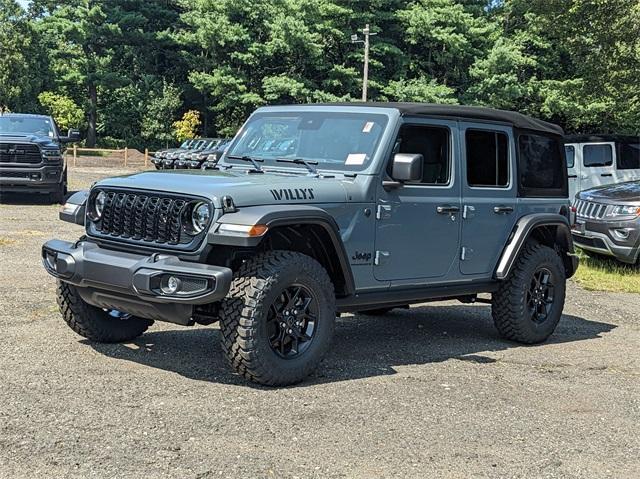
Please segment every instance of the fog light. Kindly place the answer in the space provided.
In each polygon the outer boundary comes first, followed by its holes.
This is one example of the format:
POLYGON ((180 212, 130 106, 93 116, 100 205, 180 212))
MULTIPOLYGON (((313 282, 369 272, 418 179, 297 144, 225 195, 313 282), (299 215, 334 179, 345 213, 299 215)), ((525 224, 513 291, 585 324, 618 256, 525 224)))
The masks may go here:
POLYGON ((177 293, 179 291, 181 284, 181 280, 174 276, 168 276, 161 286, 161 289, 163 293, 170 295, 177 293))
POLYGON ((615 236, 621 240, 625 240, 629 238, 630 231, 627 229, 614 229, 613 231, 615 236))

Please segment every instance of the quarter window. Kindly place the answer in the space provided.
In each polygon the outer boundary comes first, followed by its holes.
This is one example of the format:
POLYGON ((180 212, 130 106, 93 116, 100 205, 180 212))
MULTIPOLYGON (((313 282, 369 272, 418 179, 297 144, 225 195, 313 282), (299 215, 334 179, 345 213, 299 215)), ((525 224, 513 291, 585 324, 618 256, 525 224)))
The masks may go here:
POLYGON ((611 145, 606 145, 583 145, 583 161, 585 167, 600 167, 611 166, 613 163, 613 157, 611 145))
MULTIPOLYGON (((564 191, 565 177, 564 165, 562 159, 561 142, 556 138, 534 134, 520 134, 518 142, 520 185, 530 195, 534 196, 538 195, 551 194, 564 191)), ((568 167, 572 166, 574 155, 573 147, 565 147, 568 167), (570 157, 572 162, 569 166, 570 157)))
POLYGON ((509 183, 508 136, 501 132, 468 129, 465 134, 466 146, 467 180, 468 186, 479 187, 506 187, 509 183))
POLYGON ((621 143, 619 149, 620 155, 617 164, 618 169, 640 169, 640 143, 621 143))
POLYGON ((573 168, 575 165, 575 148, 572 146, 565 146, 565 154, 566 158, 567 168, 573 168))

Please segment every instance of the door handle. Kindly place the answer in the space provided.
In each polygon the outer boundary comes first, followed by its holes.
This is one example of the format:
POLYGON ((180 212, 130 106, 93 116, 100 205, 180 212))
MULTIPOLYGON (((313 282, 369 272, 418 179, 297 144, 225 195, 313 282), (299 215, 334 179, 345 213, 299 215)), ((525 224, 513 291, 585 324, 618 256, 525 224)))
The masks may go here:
POLYGON ((601 177, 610 177, 614 176, 610 173, 605 173, 601 174, 601 177))
POLYGON ((568 175, 569 180, 570 179, 574 179, 577 178, 577 175, 568 175))
POLYGON ((506 206, 503 205, 499 206, 495 206, 493 209, 494 213, 499 214, 508 214, 513 212, 514 208, 511 206, 506 206))
POLYGON ((437 206, 436 210, 438 214, 454 214, 459 212, 460 211, 460 207, 459 206, 451 205, 439 205, 441 206, 437 206))

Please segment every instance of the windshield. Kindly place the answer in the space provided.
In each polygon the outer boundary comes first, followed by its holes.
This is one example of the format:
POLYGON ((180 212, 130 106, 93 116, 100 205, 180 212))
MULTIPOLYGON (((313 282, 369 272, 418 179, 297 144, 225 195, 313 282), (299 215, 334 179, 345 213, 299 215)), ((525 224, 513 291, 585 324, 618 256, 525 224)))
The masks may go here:
POLYGON ((186 140, 181 144, 179 148, 184 149, 189 148, 187 147, 191 144, 192 140, 186 140))
POLYGON ((48 118, 11 116, 0 116, 0 133, 34 134, 40 136, 47 136, 53 138, 55 135, 54 127, 48 118))
POLYGON ((278 159, 304 160, 317 165, 318 169, 323 169, 358 171, 363 169, 371 160, 378 146, 387 123, 387 116, 377 114, 333 112, 267 112, 254 115, 245 126, 239 136, 227 153, 225 160, 229 163, 236 164, 241 163, 236 157, 250 157, 257 161, 264 160, 264 166, 283 166, 283 163, 276 163, 278 159))

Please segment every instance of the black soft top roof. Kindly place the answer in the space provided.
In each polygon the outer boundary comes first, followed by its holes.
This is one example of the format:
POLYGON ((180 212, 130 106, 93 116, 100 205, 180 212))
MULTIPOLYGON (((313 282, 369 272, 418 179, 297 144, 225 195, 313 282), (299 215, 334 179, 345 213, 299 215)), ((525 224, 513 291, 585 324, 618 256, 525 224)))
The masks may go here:
POLYGON ((640 136, 611 134, 586 134, 582 135, 569 135, 565 136, 565 143, 578 143, 601 142, 637 143, 640 143, 640 136))
POLYGON ((557 135, 564 135, 562 128, 558 125, 540 120, 515 112, 475 106, 435 104, 425 103, 397 102, 350 102, 346 103, 327 103, 326 106, 352 106, 394 108, 400 111, 402 115, 418 115, 448 117, 453 117, 463 119, 497 121, 510 124, 516 128, 537 131, 548 134, 557 135))

